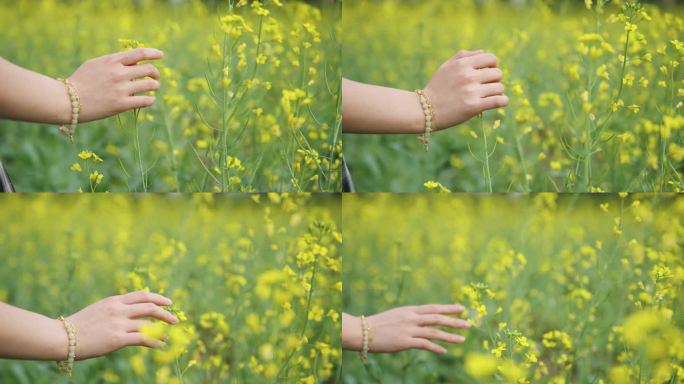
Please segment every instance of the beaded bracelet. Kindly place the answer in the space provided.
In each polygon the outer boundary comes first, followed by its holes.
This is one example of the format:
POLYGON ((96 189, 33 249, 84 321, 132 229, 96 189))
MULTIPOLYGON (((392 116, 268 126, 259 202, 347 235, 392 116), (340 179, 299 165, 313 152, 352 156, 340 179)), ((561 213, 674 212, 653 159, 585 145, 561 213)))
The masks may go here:
POLYGON ((66 320, 62 315, 58 319, 62 322, 67 333, 68 339, 68 353, 67 360, 62 361, 58 361, 57 364, 59 371, 66 374, 70 377, 72 376, 73 368, 76 355, 76 330, 70 322, 66 320))
POLYGON ((364 365, 368 360, 368 354, 372 340, 371 328, 368 323, 366 317, 362 315, 361 317, 362 325, 362 349, 360 353, 360 359, 364 365))
POLYGON ((423 143, 426 153, 429 149, 429 143, 433 125, 435 125, 435 118, 433 106, 429 98, 425 94, 423 90, 415 90, 419 97, 419 101, 423 110, 424 115, 425 119, 425 133, 421 135, 417 138, 423 143))
POLYGON ((70 102, 71 112, 71 122, 69 127, 63 125, 59 127, 59 131, 66 136, 67 136, 72 144, 74 143, 74 136, 76 131, 76 127, 78 123, 79 114, 81 110, 81 106, 80 99, 76 90, 72 83, 67 79, 57 79, 60 81, 66 86, 68 93, 70 102))

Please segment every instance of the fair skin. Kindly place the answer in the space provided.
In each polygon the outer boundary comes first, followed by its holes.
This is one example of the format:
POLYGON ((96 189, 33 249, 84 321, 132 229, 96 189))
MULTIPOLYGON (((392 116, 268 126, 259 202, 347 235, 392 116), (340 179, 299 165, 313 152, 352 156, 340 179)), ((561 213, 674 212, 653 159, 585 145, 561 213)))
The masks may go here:
MULTIPOLYGON (((131 109, 149 107, 155 102, 155 97, 141 94, 159 89, 159 72, 153 64, 140 62, 151 60, 160 60, 164 53, 154 48, 139 48, 132 50, 103 56, 86 61, 68 78, 73 85, 80 99, 82 109, 79 115, 79 122, 87 122, 106 118, 131 109)), ((58 125, 70 124, 71 119, 71 106, 66 87, 62 82, 44 75, 20 67, 0 58, 0 100, 0 119, 8 119, 58 125)))
MULTIPOLYGON (((173 324, 179 323, 179 319, 161 307, 172 305, 171 300, 158 294, 142 291, 122 295, 109 297, 88 306, 76 313, 65 318, 76 328, 77 339, 76 360, 82 360, 98 357, 129 346, 141 346, 155 348, 164 346, 164 341, 148 339, 140 331, 141 327, 151 324, 150 318, 173 324)), ((0 358, 61 361, 67 359, 68 349, 68 337, 62 322, 43 315, 25 310, 0 302, 0 358)))
MULTIPOLYGON (((480 51, 461 51, 440 66, 424 90, 433 105, 436 124, 432 131, 439 131, 462 123, 484 111, 505 107, 510 100, 504 94, 504 87, 502 83, 502 72, 497 65, 497 59, 493 54, 480 51)), ((343 98, 342 103, 343 129, 345 133, 402 134, 419 134, 425 132, 424 113, 415 92, 355 82, 347 79, 343 79, 343 98)))
MULTIPOLYGON (((463 336, 443 331, 435 327, 441 327, 455 329, 468 329, 471 325, 465 320, 450 316, 463 313, 465 307, 458 305, 428 304, 430 305, 410 306, 395 308, 367 317, 368 325, 371 329, 372 341, 369 346, 369 352, 378 353, 394 353, 411 349, 420 349, 440 354, 447 353, 446 348, 434 342, 441 341, 453 344, 460 344, 466 340, 463 336)), ((362 319, 343 312, 342 321, 342 338, 343 350, 361 351, 363 339, 362 334, 362 319)))

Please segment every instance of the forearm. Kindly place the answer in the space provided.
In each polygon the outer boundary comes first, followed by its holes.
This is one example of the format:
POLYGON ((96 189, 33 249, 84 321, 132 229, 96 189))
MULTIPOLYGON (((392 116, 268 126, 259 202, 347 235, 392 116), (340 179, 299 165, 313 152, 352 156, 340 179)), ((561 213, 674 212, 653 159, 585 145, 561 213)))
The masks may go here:
POLYGON ((65 85, 59 81, 38 73, 20 67, 0 58, 0 84, 4 84, 0 89, 0 118, 24 121, 29 121, 57 125, 68 124, 70 120, 71 108, 69 97, 65 85))
POLYGON ((343 99, 342 103, 343 129, 345 133, 409 134, 418 134, 424 132, 424 115, 417 95, 413 92, 356 82, 343 78, 343 99))
POLYGON ((362 349, 362 328, 361 319, 346 313, 342 313, 342 346, 344 350, 359 351, 362 349))
POLYGON ((52 360, 56 361, 66 359, 68 348, 67 334, 61 322, 33 312, 28 311, 0 302, 0 358, 40 360, 52 360))

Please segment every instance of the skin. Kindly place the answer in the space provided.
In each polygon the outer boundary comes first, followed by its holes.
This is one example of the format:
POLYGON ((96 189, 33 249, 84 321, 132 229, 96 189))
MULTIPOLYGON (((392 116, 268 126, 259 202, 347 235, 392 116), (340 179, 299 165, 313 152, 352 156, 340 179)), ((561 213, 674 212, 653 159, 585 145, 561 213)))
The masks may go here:
MULTIPOLYGON (((493 54, 480 51, 461 51, 440 66, 424 90, 426 96, 432 101, 436 124, 432 131, 439 131, 462 123, 484 111, 505 107, 510 100, 504 94, 505 89, 502 83, 502 72, 497 66, 497 59, 493 54)), ((365 84, 343 79, 343 98, 342 102, 343 128, 345 133, 402 134, 419 134, 424 132, 424 114, 417 95, 413 92, 373 85, 365 84)))
MULTIPOLYGON (((106 118, 131 109, 149 107, 155 102, 155 97, 137 94, 158 90, 160 85, 158 81, 160 74, 154 65, 140 62, 150 60, 160 60, 164 53, 154 48, 139 48, 133 50, 107 55, 89 60, 82 64, 69 78, 79 96, 82 108, 79 117, 79 122, 87 122, 106 118)), ((0 100, 0 118, 58 125, 70 124, 71 119, 71 105, 66 87, 62 82, 44 75, 20 67, 0 58, 0 100)))
MULTIPOLYGON (((399 307, 367 317, 368 324, 371 329, 372 341, 369 346, 369 352, 378 353, 394 353, 410 349, 420 349, 441 354, 448 352, 445 348, 433 342, 435 340, 443 341, 448 343, 459 344, 465 341, 465 337, 437 329, 436 327, 442 327, 456 329, 467 329, 471 326, 467 321, 449 316, 461 313, 466 309, 460 305, 429 304, 429 305, 399 307)), ((343 349, 354 351, 362 351, 362 323, 361 318, 343 312, 342 323, 342 337, 343 349)))
MULTIPOLYGON (((66 318, 76 329, 77 338, 76 359, 83 360, 101 356, 129 346, 162 347, 165 342, 146 338, 140 331, 141 327, 152 323, 145 318, 153 318, 171 324, 176 324, 179 320, 161 307, 173 304, 171 300, 158 294, 142 291, 122 295, 109 297, 95 303, 66 318)), ((61 321, 0 302, 0 358, 64 361, 68 353, 68 336, 61 321)))

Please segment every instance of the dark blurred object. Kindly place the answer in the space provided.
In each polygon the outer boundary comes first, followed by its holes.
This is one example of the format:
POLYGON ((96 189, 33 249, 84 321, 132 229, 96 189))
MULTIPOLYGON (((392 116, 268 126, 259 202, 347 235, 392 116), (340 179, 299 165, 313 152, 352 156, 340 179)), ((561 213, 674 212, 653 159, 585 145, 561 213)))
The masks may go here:
POLYGON ((12 184, 8 174, 7 173, 1 161, 0 162, 0 192, 15 192, 15 191, 12 184))

